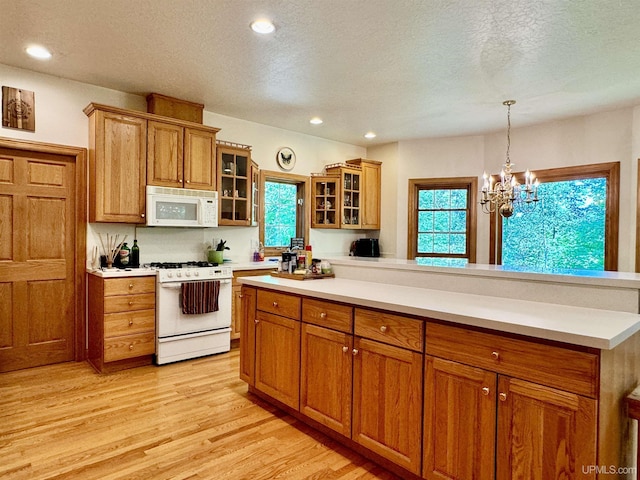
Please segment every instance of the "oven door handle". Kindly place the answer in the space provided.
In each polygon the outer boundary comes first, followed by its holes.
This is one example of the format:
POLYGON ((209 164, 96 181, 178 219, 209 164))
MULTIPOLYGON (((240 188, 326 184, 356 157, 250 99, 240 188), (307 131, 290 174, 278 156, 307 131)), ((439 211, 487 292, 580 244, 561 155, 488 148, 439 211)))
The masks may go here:
MULTIPOLYGON (((182 285, 183 282, 168 282, 164 283, 160 283, 161 288, 172 289, 177 289, 175 290, 181 289, 182 285)), ((232 280, 228 279, 223 279, 219 280, 221 284, 230 284, 232 280)), ((203 281, 210 281, 208 280, 194 280, 190 282, 203 281)))

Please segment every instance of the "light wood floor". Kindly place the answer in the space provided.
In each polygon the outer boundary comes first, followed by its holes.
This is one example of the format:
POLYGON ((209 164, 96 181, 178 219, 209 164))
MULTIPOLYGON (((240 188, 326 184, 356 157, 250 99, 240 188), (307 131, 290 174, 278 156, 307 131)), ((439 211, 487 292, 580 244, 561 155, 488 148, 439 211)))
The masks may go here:
POLYGON ((0 479, 101 479, 252 479, 378 479, 393 480, 397 477, 247 393, 247 385, 238 379, 239 361, 238 349, 229 353, 157 367, 142 367, 107 375, 97 375, 87 363, 68 363, 0 374, 0 479))

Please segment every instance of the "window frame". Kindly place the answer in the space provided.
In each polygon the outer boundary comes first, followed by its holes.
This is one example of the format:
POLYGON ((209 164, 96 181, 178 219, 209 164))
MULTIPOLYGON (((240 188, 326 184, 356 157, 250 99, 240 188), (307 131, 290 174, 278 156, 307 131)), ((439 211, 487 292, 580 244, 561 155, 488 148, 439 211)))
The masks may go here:
MULTIPOLYGON (((618 271, 618 246, 619 210, 620 162, 611 162, 594 164, 539 170, 534 172, 537 179, 542 183, 547 183, 595 178, 605 178, 607 186, 606 210, 605 219, 605 252, 604 271, 618 271)), ((490 215, 490 250, 489 254, 490 264, 502 265, 502 217, 493 211, 490 215), (495 263, 498 258, 500 263, 495 263)), ((519 172, 514 175, 520 178, 524 178, 524 172, 519 172)))
POLYGON ((431 178, 409 179, 408 184, 409 199, 408 204, 408 226, 407 259, 415 259, 420 257, 449 258, 466 258, 469 263, 476 263, 477 215, 477 193, 478 177, 450 177, 448 178, 431 178), (467 189, 467 198, 468 212, 466 234, 466 252, 462 254, 450 254, 434 253, 426 255, 417 253, 418 239, 418 197, 420 190, 428 190, 444 189, 467 189))
MULTIPOLYGON (((265 185, 266 181, 293 184, 297 185, 297 199, 302 201, 302 205, 298 204, 296 217, 297 223, 296 229, 298 234, 304 238, 305 245, 309 244, 309 230, 311 218, 310 206, 311 204, 311 198, 310 177, 306 176, 267 170, 260 170, 260 204, 259 208, 261 221, 259 223, 259 240, 264 246, 265 234, 265 185)), ((290 247, 267 247, 265 244, 265 256, 278 256, 290 247)))

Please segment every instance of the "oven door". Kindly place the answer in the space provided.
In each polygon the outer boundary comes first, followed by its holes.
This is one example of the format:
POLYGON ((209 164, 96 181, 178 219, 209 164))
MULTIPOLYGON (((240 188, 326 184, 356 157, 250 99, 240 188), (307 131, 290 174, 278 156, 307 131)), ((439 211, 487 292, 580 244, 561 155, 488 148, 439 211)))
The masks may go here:
POLYGON ((158 327, 158 338, 201 332, 230 327, 231 321, 232 288, 230 279, 221 279, 218 301, 219 311, 202 314, 182 314, 181 282, 158 283, 157 306, 156 312, 158 327))

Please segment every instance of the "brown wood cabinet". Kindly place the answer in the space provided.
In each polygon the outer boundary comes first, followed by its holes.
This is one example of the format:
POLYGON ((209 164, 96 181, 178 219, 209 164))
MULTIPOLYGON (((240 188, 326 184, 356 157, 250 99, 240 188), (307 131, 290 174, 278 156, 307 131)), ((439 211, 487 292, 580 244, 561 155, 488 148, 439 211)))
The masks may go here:
POLYGON ((252 200, 253 180, 251 154, 251 147, 245 145, 233 144, 227 142, 217 141, 217 150, 219 205, 219 225, 251 226, 253 206, 252 200))
POLYGON ((104 278, 91 274, 88 277, 88 360, 98 372, 108 372, 139 365, 150 364, 155 350, 155 276, 104 278))
POLYGON ((215 190, 217 186, 216 179, 215 156, 215 131, 208 129, 200 129, 157 121, 148 121, 147 184, 159 186, 205 190, 215 190))
POLYGON ((597 369, 598 363, 597 354, 510 338, 447 325, 428 323, 426 337, 427 353, 441 357, 426 356, 425 365, 424 467, 423 476, 429 479, 494 479, 494 468, 500 480, 533 476, 538 478, 595 478, 595 472, 586 475, 581 466, 596 465, 596 400, 587 396, 595 396, 598 379, 597 369), (508 373, 520 377, 514 378, 502 373, 508 373))
POLYGON ((245 286, 241 286, 241 324, 240 331, 242 332, 240 354, 240 378, 251 386, 255 386, 255 356, 256 338, 257 314, 256 310, 257 304, 257 292, 256 288, 245 286))
POLYGON ((311 228, 331 228, 335 229, 340 228, 341 221, 340 218, 340 175, 328 175, 326 176, 317 176, 311 177, 312 197, 311 228))
POLYGON ((268 274, 269 270, 267 269, 249 269, 247 270, 233 270, 232 289, 232 325, 231 338, 232 340, 239 339, 241 335, 243 323, 242 296, 242 286, 237 279, 247 276, 259 276, 268 274))
POLYGON ((380 229, 381 193, 381 162, 372 160, 362 159, 353 159, 345 162, 350 165, 357 165, 361 167, 361 221, 360 225, 362 229, 380 229))
POLYGON ((131 115, 125 111, 115 112, 96 109, 91 104, 85 111, 89 118, 89 222, 145 223, 145 187, 146 181, 147 123, 146 119, 131 115))

